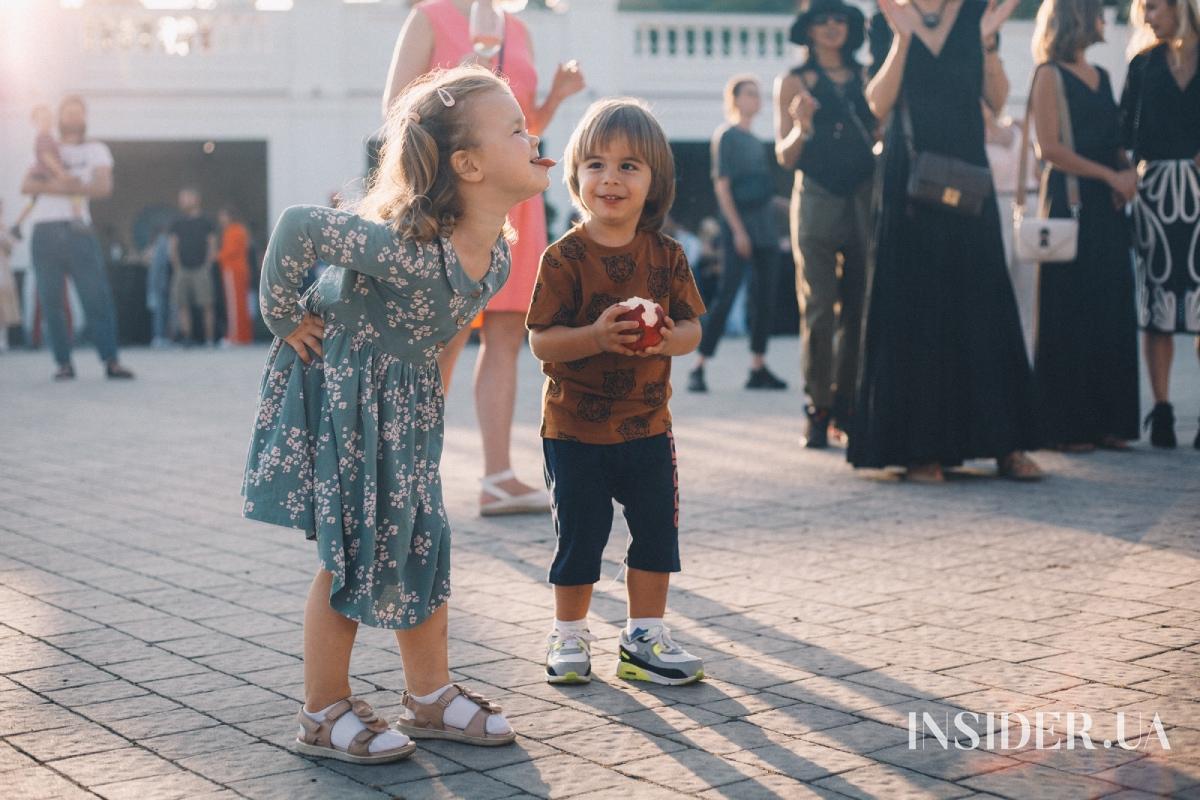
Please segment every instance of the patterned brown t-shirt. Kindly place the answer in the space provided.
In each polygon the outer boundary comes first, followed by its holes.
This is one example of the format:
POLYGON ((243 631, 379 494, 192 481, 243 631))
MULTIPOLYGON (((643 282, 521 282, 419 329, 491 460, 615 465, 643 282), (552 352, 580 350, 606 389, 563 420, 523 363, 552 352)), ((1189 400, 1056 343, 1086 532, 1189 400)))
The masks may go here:
MULTIPOLYGON (((635 296, 656 301, 675 322, 695 319, 706 311, 680 243, 661 233, 640 231, 628 245, 616 249, 593 242, 579 226, 549 246, 542 257, 526 326, 536 330, 553 326, 581 327, 592 324, 610 306, 635 296)), ((605 352, 570 363, 543 362, 546 377, 541 437, 597 444, 612 444, 659 435, 672 429, 669 409, 671 357, 667 356, 635 357, 605 352)))

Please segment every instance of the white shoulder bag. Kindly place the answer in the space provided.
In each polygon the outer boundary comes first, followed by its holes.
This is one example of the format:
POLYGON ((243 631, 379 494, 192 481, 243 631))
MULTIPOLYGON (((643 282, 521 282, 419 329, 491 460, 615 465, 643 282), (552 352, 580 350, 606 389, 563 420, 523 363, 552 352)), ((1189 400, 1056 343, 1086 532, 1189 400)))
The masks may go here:
MULTIPOLYGON (((1049 208, 1047 193, 1051 167, 1046 165, 1040 180, 1039 203, 1039 217, 1025 218, 1026 178, 1030 130, 1032 123, 1032 85, 1027 109, 1019 162, 1015 201, 1013 210, 1014 228, 1014 254, 1021 262, 1058 263, 1074 261, 1077 254, 1079 219, 1081 203, 1078 177, 1072 174, 1065 174, 1071 218, 1051 218, 1047 216, 1049 208)), ((1057 65, 1049 65, 1055 77, 1061 143, 1074 151, 1073 135, 1063 79, 1057 65)))

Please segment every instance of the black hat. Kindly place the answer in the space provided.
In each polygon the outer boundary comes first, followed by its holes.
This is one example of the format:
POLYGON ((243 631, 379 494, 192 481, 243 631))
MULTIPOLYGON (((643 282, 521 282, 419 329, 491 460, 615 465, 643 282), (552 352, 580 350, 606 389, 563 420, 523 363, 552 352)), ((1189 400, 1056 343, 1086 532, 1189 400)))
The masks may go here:
POLYGON ((842 49, 845 53, 853 53, 861 47, 865 39, 865 17, 861 10, 841 0, 810 0, 808 8, 798 15, 791 28, 789 38, 792 43, 803 46, 811 45, 808 33, 810 27, 816 18, 828 14, 843 14, 847 21, 847 40, 842 49))

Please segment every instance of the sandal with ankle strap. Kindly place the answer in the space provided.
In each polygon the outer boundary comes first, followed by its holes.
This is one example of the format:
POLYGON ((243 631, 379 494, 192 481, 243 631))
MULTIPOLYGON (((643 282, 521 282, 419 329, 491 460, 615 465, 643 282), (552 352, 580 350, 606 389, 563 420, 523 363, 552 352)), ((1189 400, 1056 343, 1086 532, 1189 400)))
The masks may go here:
POLYGON ((369 704, 352 696, 337 703, 326 711, 323 721, 313 720, 301 707, 297 717, 303 733, 296 739, 294 747, 298 752, 308 755, 334 759, 356 764, 380 764, 394 762, 408 757, 416 750, 416 743, 411 741, 402 746, 374 753, 370 752, 370 744, 375 738, 389 730, 387 722, 377 716, 369 704), (352 711, 365 726, 352 740, 345 750, 332 745, 331 734, 334 726, 339 718, 352 711))
POLYGON ((548 513, 551 509, 549 497, 545 490, 537 489, 518 495, 513 495, 501 488, 499 484, 505 481, 515 479, 515 473, 510 469, 502 472, 486 476, 481 479, 482 491, 498 499, 480 505, 480 516, 494 516, 539 513, 548 513))
POLYGON ((414 739, 442 739, 483 746, 498 746, 514 742, 517 735, 512 731, 501 734, 490 734, 486 728, 487 719, 493 715, 502 713, 501 707, 479 695, 457 684, 452 684, 431 704, 420 703, 406 690, 402 696, 402 703, 409 716, 395 722, 396 729, 414 739), (444 722, 444 713, 452 701, 460 694, 479 707, 465 728, 458 728, 444 722))

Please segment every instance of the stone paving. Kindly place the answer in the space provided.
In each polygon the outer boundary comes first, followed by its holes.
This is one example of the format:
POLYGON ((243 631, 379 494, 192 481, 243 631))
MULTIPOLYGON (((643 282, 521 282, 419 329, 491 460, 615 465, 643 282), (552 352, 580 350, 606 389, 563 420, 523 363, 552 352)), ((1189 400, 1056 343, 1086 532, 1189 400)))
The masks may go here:
MULTIPOLYGON (((981 461, 936 487, 907 484, 886 473, 854 474, 837 450, 820 453, 799 449, 801 395, 745 393, 745 343, 729 342, 709 373, 710 396, 677 395, 675 410, 683 496, 684 573, 673 584, 670 617, 677 638, 707 658, 708 681, 691 687, 659 688, 626 684, 613 677, 615 637, 625 612, 617 573, 624 531, 614 534, 593 614, 598 680, 585 687, 549 687, 539 663, 552 608, 544 578, 554 538, 547 518, 486 521, 473 515, 480 461, 468 386, 462 380, 451 396, 444 475, 455 540, 450 659, 456 678, 500 700, 521 737, 514 746, 486 749, 428 742, 407 762, 372 769, 301 757, 288 750, 301 693, 301 610, 316 558, 302 534, 240 520, 238 487, 264 350, 128 352, 137 383, 105 383, 91 352, 77 353, 78 382, 53 385, 45 352, 0 356, 0 798, 46 798, 511 798, 958 798, 1200 797, 1200 453, 1189 448, 1200 403, 1200 373, 1181 339, 1176 381, 1180 450, 1038 456, 1052 477, 1037 486, 998 481, 981 461), (1088 712, 1097 748, 984 748, 925 737, 909 748, 909 712, 944 723, 961 711, 1007 713, 1088 712), (1127 711, 1124 736, 1136 749, 1098 746, 1116 735, 1115 711, 1127 711), (1165 749, 1150 720, 1157 711, 1171 749, 1165 749)), ((353 660, 353 689, 383 711, 394 714, 405 677, 389 633, 363 629, 353 660)), ((537 364, 525 356, 514 448, 518 472, 532 481, 540 472, 537 364)), ((772 362, 798 387, 794 338, 772 344, 772 362)), ((969 717, 963 728, 1001 734, 1005 723, 969 717)))

